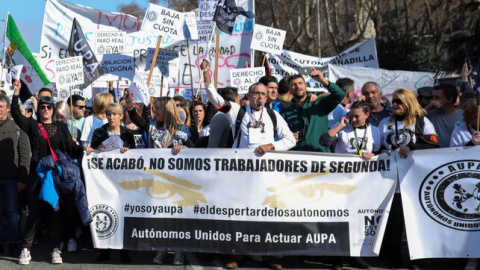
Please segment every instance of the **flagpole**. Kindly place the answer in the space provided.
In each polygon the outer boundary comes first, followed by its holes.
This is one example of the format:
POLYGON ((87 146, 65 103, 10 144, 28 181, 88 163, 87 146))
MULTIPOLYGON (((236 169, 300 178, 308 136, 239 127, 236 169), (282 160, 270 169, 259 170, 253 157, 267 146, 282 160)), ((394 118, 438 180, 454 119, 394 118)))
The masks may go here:
POLYGON ((119 80, 117 80, 117 103, 120 103, 120 93, 119 84, 119 80))
MULTIPOLYGON (((158 53, 160 46, 162 38, 162 37, 163 36, 159 35, 156 48, 155 51, 152 61, 148 77, 147 82, 147 86, 151 85, 150 84, 151 79, 154 67, 157 59, 158 53)), ((162 77, 163 79, 163 74, 162 77)))
POLYGON ((160 97, 164 96, 163 95, 163 83, 164 77, 162 73, 161 80, 161 87, 160 91, 161 89, 160 93, 160 97))
MULTIPOLYGON (((201 87, 202 87, 201 84, 202 86, 201 79, 201 71, 200 67, 198 67, 199 79, 199 85, 196 93, 198 96, 198 92, 201 91, 200 97, 203 104, 203 91, 201 87)), ((200 43, 197 43, 197 64, 201 63, 198 61, 200 60, 199 56, 200 50, 199 51, 200 43)))
POLYGON ((217 90, 218 88, 218 70, 219 52, 219 44, 220 34, 220 30, 217 25, 216 30, 216 39, 215 60, 215 64, 214 81, 214 85, 217 90))
POLYGON ((187 44, 187 48, 188 56, 189 66, 191 81, 191 87, 192 103, 194 99, 193 79, 193 76, 191 64, 191 59, 189 45, 189 41, 187 38, 186 42, 187 44))
POLYGON ((7 18, 5 20, 4 40, 4 46, 2 52, 2 62, 1 67, 0 80, 3 80, 3 74, 5 62, 5 56, 6 42, 7 28, 8 22, 9 12, 7 12, 7 18))

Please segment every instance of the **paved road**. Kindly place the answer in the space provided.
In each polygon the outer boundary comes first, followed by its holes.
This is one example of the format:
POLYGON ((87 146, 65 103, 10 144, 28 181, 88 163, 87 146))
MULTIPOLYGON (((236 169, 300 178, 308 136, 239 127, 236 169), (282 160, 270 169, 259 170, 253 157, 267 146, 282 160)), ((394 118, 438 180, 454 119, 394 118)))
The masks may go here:
MULTIPOLYGON (((172 266, 173 254, 169 254, 164 265, 156 265, 151 263, 156 252, 150 251, 146 252, 134 251, 130 252, 131 264, 121 264, 118 251, 112 251, 111 260, 105 263, 96 263, 95 259, 100 252, 83 246, 77 253, 62 253, 64 263, 60 265, 54 265, 50 264, 50 245, 47 240, 32 248, 32 260, 29 265, 25 266, 18 265, 18 260, 4 254, 0 256, 0 269, 99 269, 133 269, 137 270, 144 269, 187 269, 191 270, 214 269, 220 269, 228 257, 221 255, 213 256, 213 260, 202 254, 186 254, 185 266, 172 266)), ((305 258, 289 256, 279 260, 285 269, 299 269, 303 270, 316 269, 332 269, 332 265, 329 263, 328 258, 314 257, 305 258)), ((415 269, 438 270, 463 269, 467 260, 461 259, 452 259, 446 260, 439 260, 421 261, 417 263, 418 268, 415 269)), ((262 263, 247 257, 241 265, 241 269, 266 269, 262 263)), ((380 269, 390 269, 385 262, 377 258, 371 258, 367 260, 372 266, 367 268, 373 270, 380 269)), ((350 258, 346 258, 343 269, 368 269, 358 264, 356 261, 350 258)), ((413 269, 405 267, 400 269, 413 269)))

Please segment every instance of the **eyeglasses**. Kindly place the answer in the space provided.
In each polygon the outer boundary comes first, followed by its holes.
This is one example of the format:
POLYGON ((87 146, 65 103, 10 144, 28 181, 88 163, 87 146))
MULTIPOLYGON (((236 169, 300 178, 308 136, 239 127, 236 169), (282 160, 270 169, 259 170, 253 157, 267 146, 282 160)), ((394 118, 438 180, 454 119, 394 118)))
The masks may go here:
POLYGON ((73 105, 76 107, 82 110, 86 108, 86 106, 85 105, 81 106, 83 105, 73 105))
POLYGON ((398 99, 392 99, 392 104, 402 105, 403 103, 403 101, 402 100, 397 98, 398 99))
POLYGON ((256 92, 252 92, 250 93, 254 95, 267 96, 267 93, 265 92, 254 91, 256 92))
POLYGON ((51 110, 52 108, 52 106, 50 105, 41 105, 40 108, 40 110, 46 110, 44 109, 51 110))

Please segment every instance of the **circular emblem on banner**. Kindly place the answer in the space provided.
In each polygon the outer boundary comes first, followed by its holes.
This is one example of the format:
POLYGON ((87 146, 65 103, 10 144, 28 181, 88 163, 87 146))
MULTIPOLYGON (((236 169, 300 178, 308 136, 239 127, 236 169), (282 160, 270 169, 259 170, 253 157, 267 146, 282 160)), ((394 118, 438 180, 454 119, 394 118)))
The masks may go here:
POLYGON ((150 95, 154 95, 155 93, 155 89, 152 87, 153 88, 149 88, 149 93, 150 95))
POLYGON ((116 231, 118 227, 119 223, 118 216, 114 209, 107 205, 102 204, 98 204, 90 208, 90 212, 92 216, 94 224, 98 239, 103 240, 111 237, 116 231))
POLYGON ((105 51, 105 47, 102 45, 97 48, 97 52, 100 54, 103 54, 105 51))
POLYGON ((255 38, 259 40, 261 40, 263 37, 263 33, 262 32, 259 32, 255 33, 255 38))
POLYGON ((237 78, 233 81, 234 85, 240 85, 241 84, 241 80, 237 78))
POLYGON ((157 13, 154 11, 150 11, 147 15, 147 20, 151 21, 152 22, 156 20, 157 18, 157 13))
POLYGON ((204 10, 208 10, 210 8, 208 3, 202 3, 201 5, 201 9, 204 10))
POLYGON ((465 231, 480 231, 480 160, 462 160, 445 164, 437 168, 428 174, 423 181, 420 188, 419 195, 420 202, 423 209, 428 216, 438 223, 453 229, 465 231))
POLYGON ((69 95, 69 92, 65 90, 63 90, 62 89, 61 94, 62 99, 67 99, 69 95))
POLYGON ((104 66, 105 67, 102 67, 103 70, 105 74, 108 74, 109 73, 108 68, 104 66))
POLYGON ((66 79, 65 78, 64 76, 60 76, 59 79, 59 84, 64 84, 66 79))

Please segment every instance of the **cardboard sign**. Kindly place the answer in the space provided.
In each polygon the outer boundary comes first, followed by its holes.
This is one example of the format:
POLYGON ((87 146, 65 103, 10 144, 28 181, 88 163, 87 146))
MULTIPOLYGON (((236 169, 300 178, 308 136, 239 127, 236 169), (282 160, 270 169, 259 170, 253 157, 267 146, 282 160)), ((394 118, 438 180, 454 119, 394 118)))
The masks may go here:
POLYGON ((209 41, 213 31, 214 31, 214 25, 213 21, 204 20, 200 20, 198 17, 197 20, 196 25, 197 23, 198 41, 200 43, 206 43, 209 41))
MULTIPOLYGON (((174 77, 178 73, 179 63, 179 53, 175 51, 163 50, 159 50, 158 53, 155 65, 155 67, 158 67, 160 71, 163 76, 168 77, 172 74, 174 77)), ((152 62, 155 51, 155 48, 148 48, 147 59, 147 64, 144 70, 149 70, 152 62)))
POLYGON ((57 87, 61 88, 66 87, 83 84, 84 83, 83 64, 82 56, 78 56, 74 57, 66 58, 55 61, 56 65, 56 69, 55 67, 57 78, 57 87))
POLYGON ((114 32, 110 31, 103 31, 99 32, 95 32, 95 55, 110 54, 117 54, 125 52, 125 46, 127 34, 123 31, 114 32))
POLYGON ((260 77, 265 76, 265 67, 255 67, 257 68, 252 68, 234 69, 230 70, 230 78, 232 87, 238 87, 238 94, 244 94, 248 93, 248 88, 253 84, 259 81, 260 77))
POLYGON ((161 36, 169 36, 174 39, 179 40, 183 40, 183 36, 180 28, 183 27, 184 19, 184 14, 180 12, 150 3, 144 18, 141 28, 143 30, 151 32, 161 36))
POLYGON ((99 56, 99 61, 101 62, 101 66, 104 72, 103 76, 98 79, 104 81, 115 81, 125 79, 132 79, 135 73, 134 59, 133 56, 126 55, 120 54, 108 54, 99 56))
POLYGON ((283 46, 286 34, 286 31, 269 27, 264 26, 262 25, 256 24, 254 29, 254 33, 251 44, 251 49, 267 52, 278 55, 282 53, 283 46))

